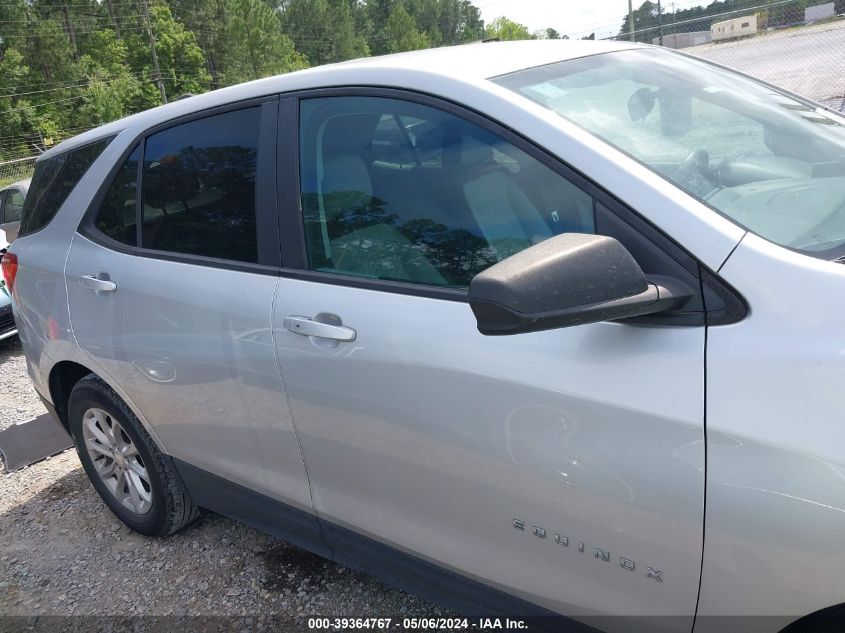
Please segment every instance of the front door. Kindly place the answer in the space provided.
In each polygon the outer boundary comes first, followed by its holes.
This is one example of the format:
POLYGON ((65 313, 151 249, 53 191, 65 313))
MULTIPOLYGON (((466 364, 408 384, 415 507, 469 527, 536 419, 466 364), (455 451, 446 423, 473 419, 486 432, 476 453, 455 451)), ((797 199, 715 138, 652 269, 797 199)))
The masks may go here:
POLYGON ((602 232, 622 239, 648 272, 695 277, 661 248, 666 239, 626 222, 631 212, 500 128, 451 106, 360 94, 305 98, 300 101, 299 154, 303 236, 291 240, 284 256, 296 266, 281 279, 274 312, 276 343, 318 510, 323 518, 548 608, 572 615, 682 616, 657 622, 678 630, 690 630, 698 592, 704 496, 704 327, 602 323, 516 336, 481 336, 466 300, 466 288, 475 273, 536 242, 560 232, 602 232), (306 246, 297 263, 296 243, 306 246))
MULTIPOLYGON (((262 160, 275 160, 275 101, 187 121, 146 136, 128 155, 74 238, 66 269, 71 321, 76 340, 104 373, 122 388, 153 428, 169 454, 206 471, 308 510, 311 505, 307 479, 291 421, 272 343, 271 308, 277 281, 276 269, 262 263, 278 259, 278 243, 264 242, 263 217, 256 202, 266 185, 260 181, 262 160), (139 160, 141 183, 138 190, 139 160)), ((275 222, 273 207, 264 208, 275 222)))

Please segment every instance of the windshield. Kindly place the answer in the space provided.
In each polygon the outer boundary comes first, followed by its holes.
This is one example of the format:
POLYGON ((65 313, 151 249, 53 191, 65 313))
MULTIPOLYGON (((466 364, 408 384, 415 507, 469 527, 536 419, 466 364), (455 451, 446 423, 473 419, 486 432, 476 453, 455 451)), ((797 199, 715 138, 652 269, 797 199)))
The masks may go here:
POLYGON ((601 54, 519 71, 492 80, 554 111, 626 153, 745 228, 773 242, 820 258, 835 259, 845 255, 845 118, 743 76, 664 49, 648 48, 601 54))

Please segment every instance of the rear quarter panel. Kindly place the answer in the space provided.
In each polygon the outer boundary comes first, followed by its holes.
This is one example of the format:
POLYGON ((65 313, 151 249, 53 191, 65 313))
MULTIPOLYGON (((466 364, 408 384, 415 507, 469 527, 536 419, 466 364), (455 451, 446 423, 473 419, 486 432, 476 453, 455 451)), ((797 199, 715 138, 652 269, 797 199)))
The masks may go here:
POLYGON ((49 379, 51 371, 59 361, 72 361, 89 368, 96 373, 124 399, 157 443, 164 450, 161 440, 129 397, 99 365, 75 343, 69 315, 65 277, 65 267, 73 236, 94 195, 129 142, 134 140, 135 132, 127 131, 115 137, 84 175, 62 205, 53 220, 40 230, 18 238, 8 250, 17 255, 19 268, 16 277, 13 308, 25 354, 28 372, 37 391, 50 402, 49 379))

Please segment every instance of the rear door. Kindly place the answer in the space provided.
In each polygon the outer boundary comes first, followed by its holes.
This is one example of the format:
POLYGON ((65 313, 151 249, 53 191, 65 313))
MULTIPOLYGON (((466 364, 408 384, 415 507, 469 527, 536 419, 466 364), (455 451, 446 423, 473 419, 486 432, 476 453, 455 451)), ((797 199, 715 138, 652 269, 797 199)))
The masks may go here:
MULTIPOLYGON (((338 91, 300 100, 299 119, 298 183, 293 169, 279 170, 282 193, 300 188, 302 201, 290 201, 283 223, 285 267, 274 310, 276 343, 318 510, 340 548, 347 528, 548 608, 576 616, 603 614, 656 618, 650 625, 688 632, 695 611, 701 558, 704 493, 704 331, 697 265, 689 256, 596 186, 502 128, 474 114, 428 98, 391 91, 338 91), (466 300, 466 288, 475 273, 549 236, 566 231, 609 234, 624 243, 649 275, 668 275, 689 285, 694 297, 683 313, 647 324, 601 323, 515 336, 482 337, 466 300)), ((606 620, 601 627, 630 630, 628 620, 606 620)))
POLYGON ((271 307, 276 286, 279 251, 275 217, 274 166, 277 99, 205 113, 152 130, 131 147, 97 196, 73 241, 65 272, 74 337, 99 369, 120 385, 151 424, 169 454, 206 471, 303 508, 310 508, 310 495, 304 468, 290 418, 272 344, 271 307))

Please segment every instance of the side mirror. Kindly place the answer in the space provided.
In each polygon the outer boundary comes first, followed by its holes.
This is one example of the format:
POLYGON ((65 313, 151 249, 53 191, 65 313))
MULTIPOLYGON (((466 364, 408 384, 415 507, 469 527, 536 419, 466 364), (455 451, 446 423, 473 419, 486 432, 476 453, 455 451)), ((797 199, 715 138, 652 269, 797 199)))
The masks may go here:
POLYGON ((476 275, 469 286, 469 303, 476 317, 479 331, 486 335, 505 335, 538 331, 663 312, 681 306, 691 296, 649 282, 631 254, 614 238, 597 235, 566 233, 547 239, 500 262, 476 275))

